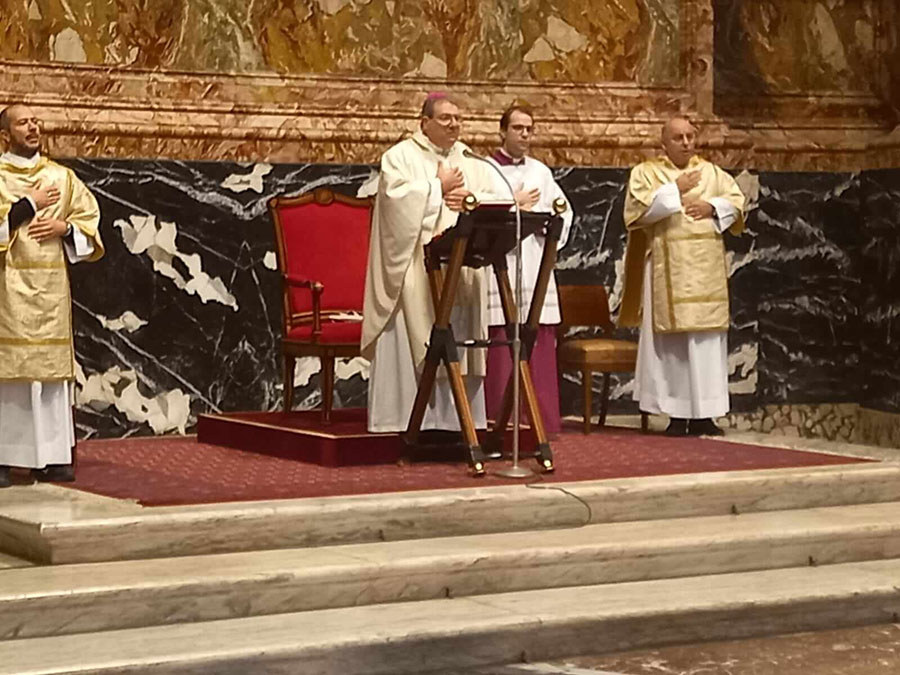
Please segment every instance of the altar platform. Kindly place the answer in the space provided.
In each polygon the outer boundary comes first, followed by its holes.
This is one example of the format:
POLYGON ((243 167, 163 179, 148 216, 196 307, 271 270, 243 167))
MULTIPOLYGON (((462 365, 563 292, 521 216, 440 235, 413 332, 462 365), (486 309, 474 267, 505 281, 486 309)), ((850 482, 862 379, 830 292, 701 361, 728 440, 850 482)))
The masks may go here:
MULTIPOLYGON (((245 413, 201 417, 198 436, 139 437, 90 441, 79 444, 76 482, 68 487, 111 497, 133 500, 147 506, 176 505, 354 495, 535 483, 553 484, 621 478, 851 464, 866 460, 834 453, 791 449, 743 441, 707 438, 672 438, 659 433, 644 434, 635 428, 607 426, 589 435, 582 434, 580 423, 570 420, 552 441, 557 471, 523 481, 496 476, 496 471, 509 466, 509 459, 488 462, 486 476, 472 477, 466 469, 462 446, 447 443, 417 448, 408 463, 397 463, 407 450, 398 434, 366 434, 364 409, 337 410, 334 423, 323 425, 317 412, 245 413)), ((538 472, 537 462, 526 453, 534 442, 526 428, 521 438, 521 464, 538 472)))

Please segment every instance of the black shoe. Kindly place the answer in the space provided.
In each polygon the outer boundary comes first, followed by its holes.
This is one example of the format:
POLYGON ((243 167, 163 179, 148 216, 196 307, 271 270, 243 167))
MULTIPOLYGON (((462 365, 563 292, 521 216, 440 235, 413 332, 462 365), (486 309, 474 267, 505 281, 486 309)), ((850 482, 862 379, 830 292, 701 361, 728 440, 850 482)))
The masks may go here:
POLYGON ((0 466, 0 488, 8 487, 12 484, 10 472, 10 468, 7 466, 0 466))
POLYGON ((35 479, 40 482, 73 482, 75 478, 74 464, 51 464, 42 469, 33 469, 32 473, 35 479))
POLYGON ((688 435, 688 420, 683 418, 672 417, 666 430, 664 435, 675 437, 682 437, 688 435))
POLYGON ((462 432, 457 431, 434 429, 420 431, 419 436, 419 443, 423 445, 445 446, 450 445, 460 445, 464 442, 462 432))
POLYGON ((688 427, 689 429, 688 434, 692 436, 698 436, 702 435, 707 436, 724 436, 724 431, 717 426, 715 424, 711 418, 703 418, 701 419, 693 419, 689 421, 688 427))

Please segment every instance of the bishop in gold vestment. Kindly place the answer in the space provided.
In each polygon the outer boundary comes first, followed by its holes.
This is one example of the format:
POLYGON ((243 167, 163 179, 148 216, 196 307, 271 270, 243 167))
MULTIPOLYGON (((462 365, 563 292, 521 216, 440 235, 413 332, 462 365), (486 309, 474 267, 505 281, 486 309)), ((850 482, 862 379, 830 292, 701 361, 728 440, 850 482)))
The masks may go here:
POLYGON ((5 111, 0 131, 10 150, 0 156, 0 467, 8 476, 8 466, 42 469, 50 467, 64 470, 49 473, 51 479, 67 479, 71 473, 74 428, 72 418, 72 386, 75 374, 70 291, 66 261, 97 260, 105 253, 98 231, 99 211, 95 198, 71 170, 39 155, 40 130, 33 113, 26 106, 12 106, 5 111), (25 223, 13 228, 6 217, 12 205, 36 189, 53 185, 59 200, 35 214, 25 223))
MULTIPOLYGON (((431 96, 424 105, 420 132, 390 148, 382 157, 378 191, 373 212, 363 314, 361 353, 371 361, 368 397, 368 429, 372 432, 406 431, 435 315, 424 263, 424 247, 433 237, 455 224, 464 198, 470 193, 479 198, 494 197, 496 188, 489 165, 464 155, 467 146, 459 142, 459 110, 455 104, 443 95, 431 96)), ((451 321, 457 339, 487 337, 484 270, 463 269, 451 321)), ((482 350, 461 349, 460 362, 476 427, 486 427, 483 384, 486 363, 482 350)), ((425 429, 459 430, 459 424, 449 385, 441 371, 421 428, 425 429)))
POLYGON ((662 134, 666 156, 644 162, 633 169, 629 179, 624 215, 628 236, 625 264, 625 285, 619 319, 620 325, 641 327, 634 396, 643 412, 669 415, 672 419, 668 432, 673 435, 722 433, 711 420, 729 412, 727 349, 727 332, 729 324, 728 272, 722 233, 740 234, 743 229, 743 196, 732 177, 713 164, 694 154, 695 130, 688 120, 676 117, 667 123, 662 134))

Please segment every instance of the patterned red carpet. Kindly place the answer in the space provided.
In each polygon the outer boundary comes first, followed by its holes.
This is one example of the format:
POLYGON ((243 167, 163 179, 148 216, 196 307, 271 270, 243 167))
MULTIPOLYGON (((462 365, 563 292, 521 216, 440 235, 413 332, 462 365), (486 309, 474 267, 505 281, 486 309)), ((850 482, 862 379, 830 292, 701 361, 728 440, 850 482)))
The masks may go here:
MULTIPOLYGON (((456 463, 422 462, 404 466, 392 464, 332 468, 196 442, 193 436, 86 441, 78 445, 77 481, 71 487, 113 497, 135 499, 146 506, 312 497, 513 484, 522 482, 493 476, 476 479, 468 476, 462 459, 456 463)), ((552 442, 557 468, 555 473, 538 477, 537 481, 560 482, 625 477, 852 463, 865 460, 702 439, 678 439, 657 435, 644 435, 632 430, 610 428, 584 437, 573 425, 552 442)), ((507 463, 493 463, 488 466, 503 466, 507 463)))

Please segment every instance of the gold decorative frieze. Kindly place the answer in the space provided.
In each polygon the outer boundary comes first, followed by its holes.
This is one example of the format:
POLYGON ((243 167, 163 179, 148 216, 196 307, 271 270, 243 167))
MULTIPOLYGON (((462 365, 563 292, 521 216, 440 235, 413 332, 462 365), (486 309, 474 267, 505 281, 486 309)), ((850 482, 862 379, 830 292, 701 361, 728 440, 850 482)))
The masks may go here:
POLYGON ((676 86, 684 80, 684 64, 670 55, 679 53, 684 28, 680 0, 487 0, 253 0, 160 0, 138 3, 115 0, 4 0, 2 4, 0 58, 36 62, 72 62, 105 67, 244 74, 270 72, 287 75, 357 76, 390 79, 421 77, 495 81, 578 82, 622 81, 657 86, 676 86))
POLYGON ((538 113, 537 155, 557 166, 628 166, 658 150, 659 125, 673 113, 689 114, 702 128, 703 153, 724 165, 779 170, 852 170, 900 165, 900 131, 895 130, 897 101, 898 11, 891 0, 721 2, 717 0, 414 0, 159 0, 140 9, 121 0, 0 0, 0 103, 25 100, 45 119, 49 152, 58 156, 168 158, 292 162, 373 163, 386 148, 416 128, 419 107, 427 91, 446 90, 457 99, 466 116, 463 139, 485 152, 496 144, 499 113, 513 101, 528 101, 538 113))

